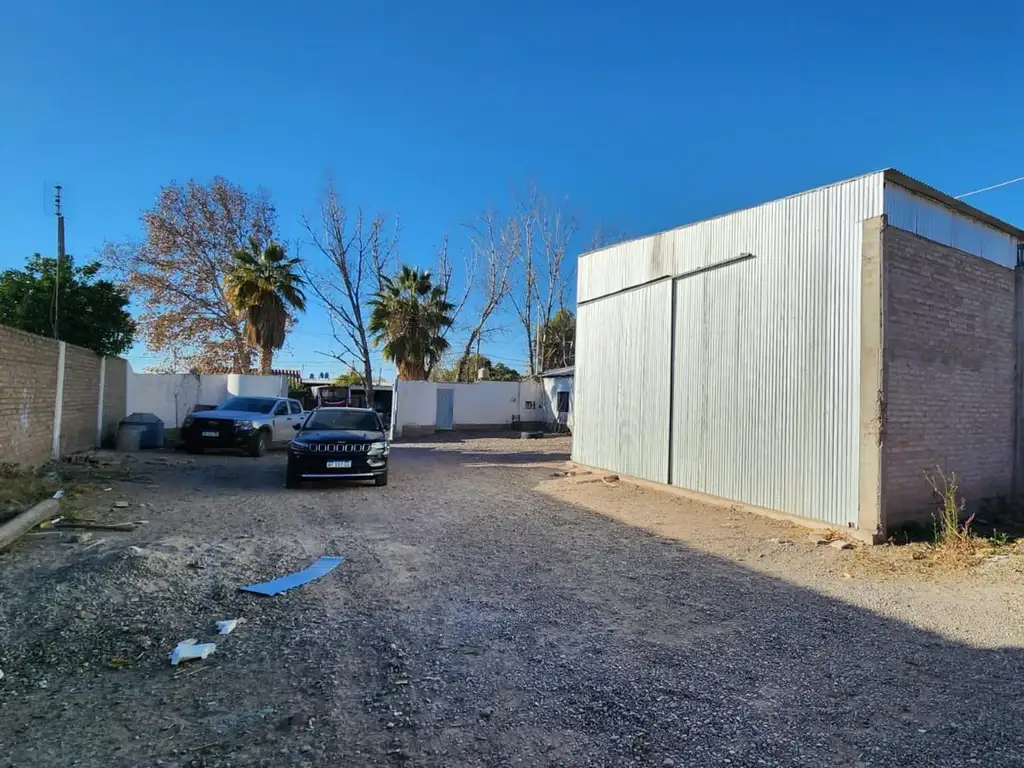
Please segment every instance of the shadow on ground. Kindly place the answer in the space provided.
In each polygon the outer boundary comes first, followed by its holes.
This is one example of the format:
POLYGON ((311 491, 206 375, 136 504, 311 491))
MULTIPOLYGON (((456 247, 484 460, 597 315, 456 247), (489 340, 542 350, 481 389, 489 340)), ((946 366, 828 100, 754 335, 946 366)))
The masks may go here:
MULTIPOLYGON (((1024 764, 1024 657, 1019 644, 1019 617, 988 629, 986 648, 969 646, 920 627, 949 617, 941 603, 915 616, 893 588, 890 618, 557 500, 534 489, 552 470, 526 466, 518 451, 446 451, 405 446, 394 465, 403 482, 365 493, 362 504, 339 503, 315 521, 345 530, 346 566, 337 575, 280 599, 244 601, 251 626, 226 648, 210 672, 169 685, 167 666, 157 661, 132 670, 94 669, 82 680, 69 664, 135 652, 122 637, 115 648, 76 646, 78 596, 105 588, 103 564, 36 573, 47 594, 46 610, 38 609, 37 593, 0 578, 0 645, 19 682, 0 691, 0 745, 14 764, 138 765, 159 757, 169 765, 242 765, 591 766, 1019 766, 1024 764), (49 713, 73 713, 74 727, 60 731, 59 761, 41 762, 32 746, 53 738, 49 713), (74 651, 67 663, 33 642, 56 634, 74 651), (283 733, 278 723, 293 712, 315 713, 312 723, 283 733), (515 467, 469 467, 475 456, 515 467), (373 580, 359 570, 382 572, 373 580)), ((204 616, 228 615, 242 606, 235 590, 262 562, 250 560, 245 572, 225 554, 199 604, 204 616)), ((253 498, 265 497, 280 461, 206 469, 225 483, 252 482, 253 498)), ((144 592, 133 605, 111 598, 103 614, 88 620, 118 628, 151 603, 144 592)), ((150 620, 170 639, 189 627, 170 595, 150 620)), ((258 535, 264 561, 294 532, 270 517, 258 535)), ((272 505, 302 504, 310 496, 279 490, 272 505)), ((188 591, 191 575, 175 572, 162 589, 188 591)), ((213 523, 210 531, 191 530, 195 538, 223 536, 213 523)))

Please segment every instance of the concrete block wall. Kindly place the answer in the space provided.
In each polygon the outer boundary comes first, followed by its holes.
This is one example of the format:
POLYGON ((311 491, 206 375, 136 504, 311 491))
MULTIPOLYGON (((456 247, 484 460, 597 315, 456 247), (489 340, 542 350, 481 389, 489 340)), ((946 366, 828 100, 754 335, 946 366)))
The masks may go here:
POLYGON ((9 328, 0 326, 0 462, 32 467, 43 463, 53 455, 54 433, 57 428, 60 454, 97 447, 99 422, 112 435, 124 414, 126 361, 107 357, 106 362, 89 350, 9 328), (58 387, 62 346, 64 359, 63 388, 58 387), (62 392, 59 424, 56 418, 58 390, 62 392), (100 412, 100 378, 104 378, 102 418, 100 412))
POLYGON ((1011 493, 1014 450, 1014 379, 1015 359, 1013 270, 893 227, 884 230, 883 265, 884 327, 884 395, 881 464, 881 483, 884 524, 888 529, 910 520, 927 520, 936 508, 924 472, 956 472, 963 497, 970 501, 1011 493))

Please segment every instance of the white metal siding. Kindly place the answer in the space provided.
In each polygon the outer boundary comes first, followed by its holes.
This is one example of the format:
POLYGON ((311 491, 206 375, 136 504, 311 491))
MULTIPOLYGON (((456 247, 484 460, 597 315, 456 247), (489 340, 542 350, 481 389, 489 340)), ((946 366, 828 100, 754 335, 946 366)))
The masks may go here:
POLYGON ((712 219, 614 246, 581 256, 578 265, 578 301, 584 302, 654 280, 703 268, 734 258, 744 252, 757 253, 757 246, 770 242, 776 249, 776 257, 789 261, 794 268, 799 268, 803 253, 786 254, 785 248, 790 238, 813 233, 822 228, 830 229, 825 234, 831 247, 814 252, 816 258, 843 258, 855 247, 859 258, 860 228, 854 224, 883 213, 883 172, 878 172, 712 219))
POLYGON ((580 463, 664 483, 668 478, 671 282, 664 282, 614 296, 578 308, 575 370, 573 458, 580 463))
POLYGON ((681 487, 839 525, 856 522, 858 454, 857 397, 858 356, 850 352, 854 318, 852 270, 831 269, 839 264, 821 258, 800 271, 781 270, 769 259, 755 258, 674 281, 676 301, 671 482, 681 487))
POLYGON ((884 211, 888 218, 888 224, 928 239, 986 259, 1012 269, 1016 263, 1016 238, 982 222, 959 213, 938 202, 921 196, 893 183, 886 183, 884 194, 884 211))
MULTIPOLYGON (((859 334, 862 221, 882 214, 883 174, 877 173, 591 254, 579 260, 578 295, 583 302, 661 277, 680 275, 716 265, 715 269, 676 280, 676 303, 672 465, 675 484, 744 502, 843 525, 858 520, 859 334), (730 264, 743 253, 754 258, 730 264)), ((666 382, 659 376, 665 362, 651 357, 663 347, 651 343, 654 329, 640 325, 630 298, 673 285, 669 281, 580 306, 577 343, 575 456, 579 462, 658 480, 659 463, 644 464, 645 473, 630 472, 628 455, 636 448, 615 437, 622 419, 636 418, 638 404, 607 396, 607 391, 637 392, 660 413, 666 382)), ((670 309, 648 321, 656 326, 669 324, 670 309)), ((646 436, 651 444, 661 441, 662 431, 650 428, 646 436)), ((655 446, 645 448, 653 462, 655 446)))

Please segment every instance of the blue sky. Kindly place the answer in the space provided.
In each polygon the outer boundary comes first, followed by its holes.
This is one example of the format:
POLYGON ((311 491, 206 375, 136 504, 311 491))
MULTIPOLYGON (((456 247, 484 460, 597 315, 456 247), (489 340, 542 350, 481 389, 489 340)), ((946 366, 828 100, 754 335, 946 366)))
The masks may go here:
MULTIPOLYGON (((36 4, 4 1, 0 69, 0 268, 19 266, 32 251, 53 252, 52 184, 65 185, 68 249, 80 259, 94 255, 105 241, 139 236, 139 215, 168 180, 206 179, 218 173, 246 187, 266 186, 274 196, 285 241, 299 237, 301 211, 312 209, 329 171, 350 203, 401 216, 403 260, 429 265, 443 232, 451 232, 455 260, 464 240, 459 226, 487 205, 501 206, 531 178, 590 223, 602 221, 631 236, 651 232, 892 165, 954 195, 1024 174, 1024 87, 1019 50, 1024 11, 1014 2, 821 3, 535 2, 337 3, 64 1, 36 4)), ((326 319, 313 307, 278 360, 280 365, 337 371, 316 352, 329 348, 326 319)), ((1024 225, 1024 183, 971 198, 971 203, 1012 222, 1024 225)), ((523 345, 514 328, 483 351, 512 365, 522 365, 523 345)), ((141 348, 129 355, 137 369, 156 361, 141 348)))

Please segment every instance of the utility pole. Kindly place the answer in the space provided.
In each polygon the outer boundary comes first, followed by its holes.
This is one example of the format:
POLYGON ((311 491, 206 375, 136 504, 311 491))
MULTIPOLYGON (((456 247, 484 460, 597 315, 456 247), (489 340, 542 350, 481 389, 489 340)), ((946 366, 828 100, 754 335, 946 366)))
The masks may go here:
POLYGON ((61 207, 62 199, 62 185, 55 185, 55 208, 57 220, 57 259, 55 273, 55 284, 53 304, 53 339, 59 339, 59 305, 60 271, 65 255, 65 244, 64 221, 61 207))

